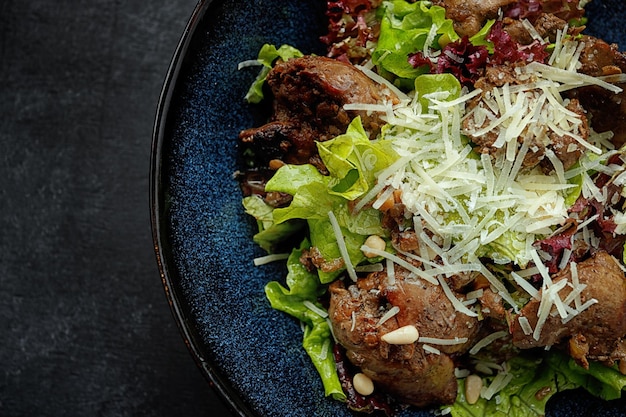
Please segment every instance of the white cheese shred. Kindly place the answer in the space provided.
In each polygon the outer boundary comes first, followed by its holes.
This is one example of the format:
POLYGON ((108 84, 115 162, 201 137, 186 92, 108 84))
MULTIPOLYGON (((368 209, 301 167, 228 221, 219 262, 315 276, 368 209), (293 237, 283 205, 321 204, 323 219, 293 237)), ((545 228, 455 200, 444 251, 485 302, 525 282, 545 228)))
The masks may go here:
POLYGON ((499 331, 490 334, 478 341, 469 351, 470 355, 474 355, 477 353, 483 348, 491 344, 496 340, 506 337, 509 333, 505 331, 499 331))
POLYGON ((285 253, 281 254, 271 254, 259 257, 253 259, 254 266, 258 266, 278 261, 285 260, 289 258, 289 254, 288 253, 285 253))
POLYGON ((425 273, 424 271, 403 259, 386 251, 368 247, 364 245, 361 248, 361 250, 366 250, 374 254, 385 258, 403 267, 417 276, 426 280, 432 284, 438 285, 438 282, 431 276, 425 273))
POLYGON ((531 326, 527 317, 523 316, 519 316, 518 319, 518 323, 519 323, 522 330, 525 335, 531 335, 533 332, 532 326, 531 326))
POLYGON ((458 345, 462 344, 467 343, 468 339, 467 337, 456 337, 452 339, 447 339, 428 337, 419 337, 418 340, 419 343, 422 343, 434 345, 449 346, 458 345))
POLYGON ((444 292, 444 293, 451 302, 455 309, 457 311, 471 317, 477 317, 478 315, 476 312, 469 309, 460 301, 452 291, 445 280, 444 276, 438 275, 437 278, 444 292))
POLYGON ((391 259, 387 258, 386 260, 387 272, 387 284, 390 286, 394 286, 396 282, 395 272, 395 268, 394 263, 391 259))
POLYGON ((323 318, 327 318, 329 316, 327 311, 317 306, 312 302, 308 300, 304 300, 306 301, 303 301, 303 305, 308 309, 323 318))
POLYGON ((259 60, 253 59, 255 60, 247 60, 239 62, 237 67, 239 71, 240 70, 244 68, 256 66, 261 66, 263 65, 259 60))
POLYGON ((423 344, 422 346, 425 352, 440 355, 441 353, 442 352, 438 349, 434 347, 427 344, 423 344))
POLYGON ((376 325, 376 327, 380 327, 384 323, 392 318, 400 312, 400 308, 398 306, 394 306, 386 312, 380 319, 376 325))
POLYGON ((328 357, 328 353, 330 352, 330 341, 329 339, 325 339, 323 344, 322 347, 319 357, 322 360, 324 360, 328 357))
POLYGON ((513 374, 505 372, 501 372, 496 375, 491 383, 488 387, 484 387, 481 391, 481 397, 482 397, 488 400, 491 400, 495 394, 496 394, 506 387, 513 378, 513 374))
POLYGON ((347 273, 355 283, 358 279, 353 265, 350 259, 343 235, 339 224, 336 217, 332 211, 328 211, 328 216, 333 229, 340 253, 344 261, 347 273))
POLYGON ((511 272, 511 276, 513 277, 515 282, 525 291, 533 298, 537 299, 535 300, 540 300, 539 291, 532 286, 528 281, 515 272, 511 272))

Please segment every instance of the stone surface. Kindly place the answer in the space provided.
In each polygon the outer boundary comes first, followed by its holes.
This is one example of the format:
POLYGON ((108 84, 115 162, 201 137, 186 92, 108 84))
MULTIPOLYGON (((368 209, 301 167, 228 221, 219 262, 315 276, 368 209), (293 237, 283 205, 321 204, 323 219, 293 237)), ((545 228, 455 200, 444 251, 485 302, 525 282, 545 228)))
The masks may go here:
POLYGON ((151 135, 157 101, 169 62, 195 4, 194 0, 119 1, 107 0, 77 1, 7 0, 0 5, 0 323, 0 416, 225 416, 230 415, 193 362, 169 310, 156 265, 150 230, 148 194, 151 135))

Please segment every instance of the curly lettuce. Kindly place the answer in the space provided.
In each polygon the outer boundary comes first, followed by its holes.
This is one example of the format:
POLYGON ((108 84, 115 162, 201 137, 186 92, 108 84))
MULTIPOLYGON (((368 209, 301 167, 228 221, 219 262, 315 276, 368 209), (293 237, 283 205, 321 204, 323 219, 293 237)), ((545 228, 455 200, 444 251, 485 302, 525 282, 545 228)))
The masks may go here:
MULTIPOLYGON (((568 390, 582 388, 594 395, 605 400, 614 400, 620 398, 623 390, 626 385, 626 376, 622 374, 614 367, 609 367, 593 362, 587 370, 576 364, 574 360, 562 353, 556 352, 546 352, 542 358, 520 355, 507 362, 509 368, 507 372, 511 378, 510 382, 490 400, 482 397, 474 404, 467 403, 464 393, 465 387, 465 379, 459 380, 459 389, 456 402, 449 409, 451 416, 456 417, 536 417, 545 415, 546 407, 548 400, 558 393, 568 390)), ((495 377, 484 378, 485 384, 490 384, 495 377)))
POLYGON ((318 301, 319 296, 324 292, 316 274, 309 271, 300 263, 299 259, 303 250, 309 247, 309 242, 305 239, 299 248, 294 249, 290 255, 287 262, 288 273, 286 280, 286 287, 275 281, 268 283, 265 288, 266 296, 273 308, 286 313, 296 318, 304 324, 303 346, 321 377, 326 396, 331 396, 335 399, 344 401, 345 397, 336 371, 334 358, 332 354, 332 336, 328 322, 323 314, 315 310, 323 311, 323 307, 318 301))
MULTIPOLYGON (((351 262, 356 265, 365 259, 360 249, 367 237, 372 234, 383 235, 387 233, 381 224, 379 211, 371 208, 365 208, 357 213, 352 213, 348 204, 368 192, 376 181, 375 173, 390 165, 398 156, 387 141, 370 141, 362 126, 360 118, 356 118, 347 129, 346 133, 326 142, 317 143, 320 155, 330 175, 322 175, 313 165, 285 165, 279 169, 266 185, 266 190, 286 193, 294 196, 289 206, 272 210, 272 221, 278 225, 288 221, 303 219, 307 221, 311 244, 318 249, 325 260, 330 261, 340 259, 341 253, 329 217, 329 212, 333 213, 339 223, 351 262)), ((332 271, 318 271, 322 283, 332 282, 345 268, 332 271)))
POLYGON ((245 96, 245 100, 251 103, 260 103, 264 98, 263 86, 264 86, 267 76, 277 59, 285 61, 291 58, 302 57, 303 53, 295 47, 288 45, 283 45, 278 48, 270 44, 266 44, 260 49, 257 60, 258 64, 263 66, 261 70, 245 96))

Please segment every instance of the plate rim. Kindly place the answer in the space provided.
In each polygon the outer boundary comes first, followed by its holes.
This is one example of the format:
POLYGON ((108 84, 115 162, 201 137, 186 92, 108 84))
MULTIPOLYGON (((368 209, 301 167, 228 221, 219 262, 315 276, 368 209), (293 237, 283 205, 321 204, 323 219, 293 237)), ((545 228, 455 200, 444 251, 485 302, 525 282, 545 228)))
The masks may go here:
POLYGON ((213 390, 235 415, 243 417, 261 417, 251 406, 246 403, 242 395, 219 369, 211 355, 206 349, 198 332, 193 326, 193 319, 185 307, 184 299, 176 289, 177 285, 173 277, 179 274, 172 259, 173 253, 169 250, 166 199, 166 191, 163 186, 163 147, 169 138, 166 136, 174 93, 179 84, 184 62, 194 38, 212 8, 223 1, 219 0, 198 0, 175 49, 165 76, 158 102, 152 135, 149 182, 150 223, 151 221, 153 247, 162 283, 171 312, 186 346, 197 366, 213 390))
POLYGON ((219 371, 199 341, 200 337, 197 332, 191 325, 192 321, 175 289, 176 285, 173 279, 175 272, 172 252, 168 250, 165 196, 166 192, 163 185, 163 147, 167 140, 166 135, 171 105, 185 58, 190 48, 193 38, 211 6, 216 0, 199 0, 189 18, 176 46, 165 75, 158 101, 153 125, 149 177, 149 200, 152 241, 159 273, 170 311, 186 346, 196 365, 210 385, 230 411, 241 417, 258 417, 245 403, 241 396, 219 371))

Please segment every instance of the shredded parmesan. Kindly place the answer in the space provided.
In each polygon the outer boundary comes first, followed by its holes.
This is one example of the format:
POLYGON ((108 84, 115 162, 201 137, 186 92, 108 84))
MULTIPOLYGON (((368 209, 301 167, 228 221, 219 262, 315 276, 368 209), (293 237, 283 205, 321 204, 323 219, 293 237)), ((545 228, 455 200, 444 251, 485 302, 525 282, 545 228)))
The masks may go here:
POLYGON ((254 257, 253 262, 255 266, 258 266, 266 264, 277 261, 284 260, 289 258, 289 254, 287 253, 283 253, 285 254, 271 254, 260 257, 255 258, 254 257))
MULTIPOLYGON (((622 89, 611 83, 626 81, 626 77, 598 78, 578 73, 580 55, 585 44, 568 36, 566 29, 559 31, 549 65, 535 62, 514 69, 516 78, 521 82, 452 97, 445 91, 409 96, 372 70, 371 63, 358 67, 362 72, 398 96, 399 104, 384 103, 376 104, 353 103, 345 105, 346 109, 381 113, 380 117, 389 124, 378 139, 389 141, 399 157, 394 163, 376 175, 376 184, 355 203, 354 210, 358 212, 370 205, 378 209, 394 192, 399 191, 407 216, 419 237, 419 256, 413 253, 393 253, 368 247, 367 251, 385 259, 388 284, 395 284, 397 266, 406 269, 412 276, 440 286, 458 313, 477 317, 471 306, 483 293, 472 292, 460 300, 445 280, 459 274, 483 275, 496 293, 519 314, 518 298, 527 299, 524 295, 510 294, 499 276, 495 276, 479 259, 486 256, 497 264, 515 264, 519 270, 510 274, 511 279, 533 299, 539 302, 538 320, 534 330, 525 316, 517 317, 523 332, 539 340, 542 329, 549 317, 559 317, 564 323, 595 303, 593 299, 583 303, 581 295, 585 287, 579 282, 575 263, 570 263, 571 279, 553 282, 544 263, 548 256, 534 247, 533 243, 554 234, 570 215, 567 205, 572 191, 581 180, 581 196, 605 202, 608 197, 606 189, 599 188, 588 174, 591 170, 613 176, 618 184, 626 183, 623 167, 613 167, 606 163, 617 151, 611 148, 610 134, 590 132, 588 139, 584 138, 584 116, 572 110, 568 99, 563 98, 562 92, 588 85, 595 85, 616 93, 622 89), (583 150, 585 154, 576 167, 566 170, 556 153, 546 145, 552 142, 551 135, 572 139, 568 152, 583 150), (526 159, 541 149, 554 171, 547 176, 540 167, 526 168, 526 159), (476 155, 469 140, 492 134, 494 153, 476 155), (529 283, 527 277, 539 274, 543 280, 539 291, 529 283), (559 294, 567 285, 571 290, 564 299, 559 294)), ((356 281, 356 271, 349 260, 340 227, 331 211, 329 216, 349 276, 356 281)), ((491 398, 507 384, 511 376, 501 371, 484 391, 485 398, 491 398)), ((471 350, 475 353, 507 333, 498 331, 479 341, 471 350)), ((586 227, 595 217, 580 225, 577 233, 591 246, 597 239, 586 227)), ((381 318, 380 325, 398 313, 394 306, 381 318)), ((616 214, 618 226, 626 231, 626 216, 616 214)), ((425 350, 433 349, 434 339, 421 338, 425 350)), ((560 267, 566 267, 571 253, 566 251, 560 267)), ((432 59, 430 48, 424 47, 424 56, 432 59)), ((533 38, 540 39, 537 32, 529 29, 533 38)), ((436 32, 430 31, 429 39, 434 38, 436 32)), ((533 28, 529 22, 522 21, 526 27, 533 28)))
POLYGON ((438 285, 438 282, 431 276, 409 262, 395 255, 385 251, 367 247, 363 246, 360 250, 367 250, 379 256, 381 256, 403 267, 417 276, 426 280, 430 282, 431 284, 438 285))
POLYGON ((470 349, 469 354, 474 355, 483 348, 494 342, 496 340, 507 336, 509 332, 503 331, 499 331, 490 334, 480 340, 470 349))
POLYGON ((451 302, 455 309, 457 311, 471 317, 477 317, 478 315, 476 312, 471 310, 464 305, 456 296, 452 291, 448 285, 443 277, 440 274, 437 278, 446 296, 451 302))
POLYGON ((447 346, 463 344, 467 342, 469 338, 463 337, 456 337, 452 339, 447 339, 428 337, 423 337, 419 336, 418 342, 428 344, 447 346))
POLYGON ((327 318, 328 316, 328 312, 317 306, 312 302, 308 300, 304 300, 306 301, 303 301, 303 305, 308 309, 323 318, 327 318))
POLYGON ((533 298, 537 299, 535 300, 540 300, 539 293, 540 292, 536 289, 526 280, 517 273, 515 272, 511 272, 511 275, 516 283, 533 298))
POLYGON ((255 59, 256 60, 246 60, 238 63, 238 70, 240 70, 244 68, 255 66, 261 66, 263 65, 260 61, 255 59))
POLYGON ((481 397, 489 400, 496 394, 506 387, 513 378, 513 374, 504 372, 501 372, 496 375, 491 383, 488 387, 484 387, 481 391, 481 397))
POLYGON ((395 268, 393 260, 392 260, 388 258, 386 259, 387 275, 387 283, 390 287, 391 286, 395 285, 396 281, 395 274, 395 268))
POLYGON ((434 347, 427 344, 423 344, 422 346, 425 352, 440 355, 441 353, 442 352, 438 349, 434 347))
POLYGON ((330 339, 325 339, 323 343, 321 351, 319 357, 321 360, 325 360, 327 357, 330 350, 330 339))
POLYGON ((394 306, 386 312, 380 319, 376 325, 376 327, 378 327, 385 323, 387 321, 392 318, 400 312, 400 308, 396 306, 394 306))
POLYGON ((340 253, 344 261, 345 266, 347 272, 351 279, 355 282, 357 281, 357 277, 356 272, 352 263, 350 259, 343 235, 339 224, 336 217, 332 211, 328 211, 328 216, 333 229, 340 253))
POLYGON ((366 66, 360 65, 356 65, 356 69, 357 68, 367 76, 379 84, 383 85, 396 95, 399 99, 408 101, 409 97, 392 83, 372 70, 366 66))
POLYGON ((528 336, 529 335, 533 333, 533 330, 527 318, 523 316, 519 316, 518 318, 518 322, 524 334, 528 336))

